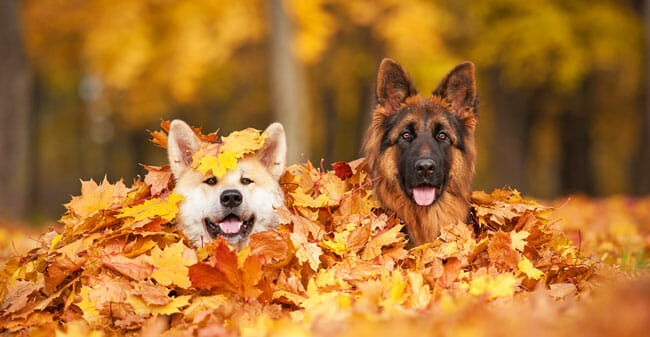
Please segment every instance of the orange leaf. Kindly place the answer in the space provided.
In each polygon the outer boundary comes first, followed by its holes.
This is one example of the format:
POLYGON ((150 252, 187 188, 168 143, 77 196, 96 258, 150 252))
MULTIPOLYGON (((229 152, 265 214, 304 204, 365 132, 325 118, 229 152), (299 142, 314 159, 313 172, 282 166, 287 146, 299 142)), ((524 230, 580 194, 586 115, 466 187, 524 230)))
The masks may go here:
POLYGON ((251 249, 252 254, 260 257, 264 263, 276 263, 285 259, 287 254, 288 246, 286 241, 274 230, 261 231, 250 236, 249 246, 251 249))

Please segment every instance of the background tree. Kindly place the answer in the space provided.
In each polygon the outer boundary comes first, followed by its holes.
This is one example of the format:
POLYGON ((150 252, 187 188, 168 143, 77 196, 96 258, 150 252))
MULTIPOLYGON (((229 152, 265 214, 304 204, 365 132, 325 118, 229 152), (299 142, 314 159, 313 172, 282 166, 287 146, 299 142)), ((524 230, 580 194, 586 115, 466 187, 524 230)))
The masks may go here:
POLYGON ((0 153, 2 157, 0 161, 0 214, 15 218, 23 218, 26 214, 30 179, 28 162, 29 158, 30 132, 30 105, 31 83, 29 68, 22 42, 19 5, 17 0, 7 0, 0 3, 0 64, 0 153))

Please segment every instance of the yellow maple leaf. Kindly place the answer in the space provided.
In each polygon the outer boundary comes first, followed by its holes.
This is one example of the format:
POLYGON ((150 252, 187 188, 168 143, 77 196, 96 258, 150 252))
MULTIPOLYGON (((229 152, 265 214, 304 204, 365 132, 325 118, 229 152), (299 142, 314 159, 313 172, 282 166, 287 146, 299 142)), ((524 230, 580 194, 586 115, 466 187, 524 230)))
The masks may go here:
POLYGON ((252 153, 262 148, 267 135, 258 130, 252 128, 248 128, 240 131, 234 131, 227 136, 222 138, 222 145, 219 151, 224 153, 231 152, 235 154, 238 159, 242 159, 245 154, 252 153))
POLYGON ((189 288, 191 285, 188 266, 196 263, 196 256, 193 251, 182 244, 182 242, 178 242, 169 246, 162 250, 156 246, 151 250, 152 263, 154 270, 151 275, 159 284, 166 286, 174 284, 182 288, 189 288), (194 254, 194 258, 192 259, 192 254, 194 254))
POLYGON ((432 295, 429 285, 424 283, 424 279, 421 273, 409 271, 408 274, 408 278, 410 286, 411 291, 409 300, 412 306, 417 309, 423 309, 427 307, 431 301, 432 295))
POLYGON ((88 322, 92 323, 101 319, 99 312, 96 307, 96 302, 90 299, 90 293, 92 288, 87 286, 83 286, 79 292, 79 296, 81 297, 81 301, 76 304, 82 311, 84 319, 88 322))
POLYGON ((392 276, 389 276, 389 273, 385 271, 382 275, 382 282, 384 289, 390 289, 388 295, 386 299, 382 301, 382 306, 389 307, 397 304, 401 304, 405 302, 407 298, 407 281, 401 271, 397 269, 392 272, 392 276))
POLYGON ((304 193, 300 189, 295 192, 290 194, 294 200, 293 205, 301 207, 318 208, 338 205, 340 201, 330 199, 325 193, 321 194, 317 197, 315 199, 309 195, 304 193))
POLYGON ((227 151, 225 152, 219 152, 216 156, 208 155, 204 156, 198 160, 198 164, 197 168, 201 173, 206 174, 211 171, 215 177, 219 178, 223 177, 229 169, 237 169, 237 153, 232 151, 227 151))
POLYGON ((538 280, 545 274, 540 270, 538 269, 533 266, 532 262, 525 257, 523 257, 523 259, 518 263, 518 267, 520 271, 527 275, 530 278, 537 280, 538 280))
POLYGON ((512 248, 517 250, 521 252, 523 252, 525 245, 526 247, 527 241, 525 240, 530 234, 530 233, 526 231, 522 231, 518 232, 510 232, 510 235, 512 248))
POLYGON ((101 184, 97 184, 93 179, 86 181, 82 181, 81 196, 73 196, 71 201, 65 205, 74 215, 82 217, 87 217, 96 212, 103 209, 107 209, 115 205, 126 197, 128 189, 121 180, 113 185, 109 183, 106 176, 101 184))
POLYGON ((489 294, 489 299, 491 300, 500 297, 511 297, 514 293, 514 288, 518 281, 512 274, 504 273, 505 274, 500 274, 493 278, 488 275, 483 275, 473 278, 469 285, 469 293, 476 296, 483 294, 489 294))
POLYGON ((334 233, 334 240, 323 240, 320 245, 328 249, 338 255, 343 256, 347 251, 347 240, 349 236, 350 232, 346 231, 347 232, 338 232, 334 233))
POLYGON ((169 315, 181 312, 180 308, 187 306, 192 295, 179 296, 172 298, 170 302, 164 305, 149 305, 146 303, 139 297, 130 293, 127 296, 127 303, 131 304, 135 312, 140 315, 152 314, 153 315, 169 315))
POLYGON ((186 197, 175 193, 173 193, 165 198, 154 198, 137 205, 122 209, 118 215, 117 218, 133 217, 135 222, 151 218, 158 217, 167 220, 173 220, 179 210, 177 205, 186 197))

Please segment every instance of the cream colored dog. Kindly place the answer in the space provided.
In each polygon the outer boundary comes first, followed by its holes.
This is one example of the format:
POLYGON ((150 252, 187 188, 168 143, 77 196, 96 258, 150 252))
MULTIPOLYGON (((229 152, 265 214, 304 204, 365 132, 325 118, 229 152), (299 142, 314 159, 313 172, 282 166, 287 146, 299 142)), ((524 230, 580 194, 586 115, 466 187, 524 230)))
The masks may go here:
POLYGON ((201 148, 201 142, 188 125, 180 120, 174 120, 170 127, 168 141, 168 156, 171 169, 176 181, 175 193, 186 196, 179 206, 179 212, 176 217, 177 227, 197 246, 222 236, 238 249, 246 245, 251 234, 276 227, 278 223, 278 217, 274 208, 282 205, 284 196, 278 182, 286 163, 286 139, 283 127, 280 123, 272 123, 264 132, 267 136, 262 149, 239 160, 236 169, 231 169, 219 179, 209 174, 204 174, 191 167, 193 154, 201 148))

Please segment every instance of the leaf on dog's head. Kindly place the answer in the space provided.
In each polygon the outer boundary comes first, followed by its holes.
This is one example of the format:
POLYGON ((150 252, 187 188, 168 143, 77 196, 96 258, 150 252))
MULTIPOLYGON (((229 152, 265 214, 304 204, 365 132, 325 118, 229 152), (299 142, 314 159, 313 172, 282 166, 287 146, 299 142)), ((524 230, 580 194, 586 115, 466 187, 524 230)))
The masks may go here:
POLYGON ((230 152, 234 152, 239 160, 245 155, 256 151, 262 148, 267 135, 258 130, 252 128, 248 128, 240 131, 235 131, 226 136, 221 139, 222 145, 220 149, 221 153, 230 152))
POLYGON ((227 172, 228 169, 237 169, 237 153, 231 151, 223 152, 218 153, 217 156, 203 155, 202 151, 198 151, 195 155, 195 162, 198 162, 197 168, 201 173, 206 174, 210 171, 215 177, 219 178, 223 177, 227 172), (198 161, 196 159, 199 158, 198 161))
MULTIPOLYGON (((164 131, 148 131, 152 137, 151 142, 163 148, 167 149, 168 138, 168 134, 170 127, 171 121, 165 120, 161 120, 161 126, 164 131)), ((218 135, 219 129, 213 132, 208 134, 202 134, 202 128, 196 127, 191 126, 191 128, 197 136, 201 140, 205 142, 213 143, 218 140, 218 135)))

